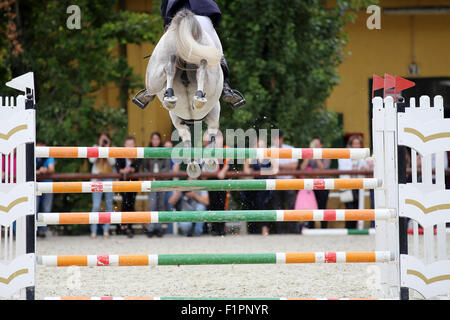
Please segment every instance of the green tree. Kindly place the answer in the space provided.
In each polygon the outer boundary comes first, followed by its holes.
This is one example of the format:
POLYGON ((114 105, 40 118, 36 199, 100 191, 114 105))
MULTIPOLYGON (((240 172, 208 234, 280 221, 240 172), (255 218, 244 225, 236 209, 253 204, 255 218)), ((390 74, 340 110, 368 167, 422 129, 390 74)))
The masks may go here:
MULTIPOLYGON (((126 109, 113 109, 104 103, 98 108, 94 108, 99 91, 109 84, 114 84, 129 89, 120 96, 121 104, 128 99, 130 90, 142 85, 142 80, 134 76, 125 56, 119 54, 118 46, 130 43, 139 43, 143 41, 156 42, 163 30, 159 15, 116 10, 117 0, 100 1, 76 1, 81 11, 81 29, 68 29, 67 21, 71 15, 65 12, 74 1, 32 1, 22 2, 9 0, 9 4, 17 14, 11 21, 16 24, 23 52, 14 55, 12 42, 7 60, 11 75, 17 75, 30 71, 34 71, 37 94, 38 108, 37 119, 38 137, 51 145, 89 145, 95 142, 95 138, 100 130, 110 131, 115 138, 113 142, 120 143, 127 130, 126 109)), ((74 171, 75 167, 65 166, 66 171, 74 171)))
POLYGON ((244 108, 234 111, 226 107, 222 108, 221 128, 243 128, 268 129, 275 128, 283 130, 287 140, 297 146, 307 146, 312 136, 320 136, 328 144, 340 137, 343 131, 338 125, 337 114, 330 110, 326 110, 324 104, 332 89, 339 81, 337 68, 342 61, 347 37, 343 29, 346 23, 353 21, 354 17, 351 11, 367 5, 369 1, 336 0, 332 6, 329 1, 315 0, 261 0, 257 1, 237 0, 217 0, 223 16, 219 33, 231 71, 231 84, 246 95, 247 103, 244 108))
MULTIPOLYGON (((125 102, 133 89, 144 86, 141 78, 135 76, 120 48, 129 43, 151 42, 156 43, 163 31, 162 22, 159 12, 139 13, 119 10, 118 1, 114 0, 93 1, 87 0, 46 1, 32 0, 27 1, 8 0, 0 2, 0 29, 3 31, 0 36, 0 61, 1 79, 3 83, 11 78, 30 71, 34 72, 36 88, 37 112, 37 137, 49 145, 62 146, 89 146, 96 143, 99 132, 104 130, 111 133, 114 145, 122 145, 124 136, 128 133, 126 108, 114 108, 102 102, 95 107, 99 91, 114 85, 122 89, 120 100, 122 106, 126 106, 125 102), (71 15, 66 8, 75 3, 80 8, 81 14, 81 29, 69 29, 67 22, 71 15)), ((76 160, 58 160, 57 172, 82 172, 88 170, 87 161, 76 160)), ((86 202, 78 201, 82 195, 66 195, 63 200, 65 209, 86 207, 86 202)), ((2 85, 1 95, 12 92, 4 90, 2 85)))

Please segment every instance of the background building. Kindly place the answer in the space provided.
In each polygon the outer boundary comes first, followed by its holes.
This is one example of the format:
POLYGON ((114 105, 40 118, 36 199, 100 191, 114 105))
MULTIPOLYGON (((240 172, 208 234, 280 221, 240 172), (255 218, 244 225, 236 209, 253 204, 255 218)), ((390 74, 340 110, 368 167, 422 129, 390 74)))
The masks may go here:
MULTIPOLYGON (((370 146, 371 119, 370 108, 371 80, 373 74, 382 76, 386 73, 410 79, 416 82, 416 87, 405 92, 406 97, 427 94, 431 95, 440 94, 444 96, 444 103, 450 101, 450 57, 450 1, 385 0, 377 4, 382 8, 381 19, 381 29, 368 29, 366 22, 370 15, 364 10, 357 12, 357 19, 344 28, 348 33, 347 53, 339 71, 341 82, 334 89, 326 103, 327 108, 333 110, 341 115, 344 130, 347 135, 357 133, 362 135, 366 146, 370 146)), ((138 145, 147 145, 150 133, 157 130, 163 134, 163 140, 170 138, 172 126, 168 113, 156 98, 145 110, 141 110, 129 101, 127 105, 128 113, 128 133, 136 136, 138 145)), ((140 46, 127 45, 125 50, 129 63, 144 80, 148 60, 142 58, 151 53, 153 46, 149 42, 140 46)), ((119 3, 124 10, 152 12, 152 0, 124 0, 119 3)), ((118 88, 109 88, 102 93, 100 98, 111 105, 117 105, 118 88)))
POLYGON ((450 100, 450 40, 450 1, 387 0, 378 2, 382 9, 381 20, 381 29, 368 29, 365 23, 370 15, 363 11, 358 12, 355 22, 346 26, 349 39, 347 46, 348 55, 346 59, 338 69, 342 79, 340 84, 336 86, 327 102, 327 107, 341 114, 343 119, 343 126, 346 133, 362 133, 366 147, 370 145, 371 120, 370 109, 371 81, 373 74, 381 76, 387 73, 409 79, 416 82, 416 86, 404 92, 406 97, 413 96, 417 97, 426 94, 432 96, 439 94, 444 95, 444 102, 447 107, 450 100))

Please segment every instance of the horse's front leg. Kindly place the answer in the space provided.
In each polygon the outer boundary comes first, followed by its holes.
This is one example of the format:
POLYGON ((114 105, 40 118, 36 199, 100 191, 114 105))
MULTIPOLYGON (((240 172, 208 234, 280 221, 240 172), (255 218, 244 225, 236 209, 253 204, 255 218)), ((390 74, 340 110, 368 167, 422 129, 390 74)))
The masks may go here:
POLYGON ((171 55, 168 63, 165 67, 166 77, 167 75, 167 81, 166 90, 164 96, 163 103, 166 108, 171 109, 175 108, 177 100, 177 98, 174 93, 173 86, 173 84, 176 72, 176 65, 175 61, 176 57, 175 55, 171 55))
POLYGON ((204 88, 207 61, 203 59, 200 64, 199 69, 198 67, 196 75, 197 83, 197 87, 198 85, 197 91, 194 96, 193 103, 193 108, 196 109, 201 109, 206 104, 207 100, 205 97, 204 88))

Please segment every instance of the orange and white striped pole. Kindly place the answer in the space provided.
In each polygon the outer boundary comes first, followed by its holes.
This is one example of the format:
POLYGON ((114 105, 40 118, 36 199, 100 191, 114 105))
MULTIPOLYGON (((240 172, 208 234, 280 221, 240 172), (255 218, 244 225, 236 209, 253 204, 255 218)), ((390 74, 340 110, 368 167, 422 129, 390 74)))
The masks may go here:
POLYGON ((141 147, 132 148, 118 147, 36 147, 36 157, 41 158, 46 158, 50 157, 55 158, 162 158, 181 159, 204 158, 233 159, 364 159, 370 157, 370 149, 366 148, 175 148, 141 147))
POLYGON ((42 265, 63 267, 70 266, 147 266, 170 265, 207 265, 230 264, 291 264, 314 263, 365 263, 388 262, 393 260, 393 253, 386 251, 368 251, 366 252, 313 252, 279 253, 219 254, 170 254, 128 255, 52 255, 38 256, 38 263, 42 265))
POLYGON ((374 189, 381 186, 381 180, 374 178, 356 178, 352 179, 269 179, 265 180, 261 179, 241 180, 205 180, 151 181, 102 181, 80 182, 37 182, 37 193, 82 193, 105 192, 143 192, 176 191, 198 191, 202 190, 215 191, 224 191, 228 190, 232 191, 255 190, 311 190, 354 189, 374 189))
POLYGON ((220 222, 243 221, 336 221, 363 221, 386 220, 395 218, 395 210, 379 209, 343 209, 341 210, 242 210, 220 211, 162 211, 146 212, 142 211, 138 212, 76 212, 54 213, 38 213, 38 222, 43 225, 86 224, 119 224, 142 223, 161 223, 184 222, 220 222))

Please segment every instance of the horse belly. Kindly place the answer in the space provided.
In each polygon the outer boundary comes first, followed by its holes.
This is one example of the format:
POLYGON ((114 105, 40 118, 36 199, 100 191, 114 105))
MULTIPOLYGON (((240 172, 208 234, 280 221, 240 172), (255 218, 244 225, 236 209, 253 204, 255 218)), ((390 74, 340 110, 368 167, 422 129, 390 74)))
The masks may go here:
MULTIPOLYGON (((207 74, 205 82, 204 92, 206 93, 207 102, 202 109, 193 109, 192 104, 193 98, 197 90, 197 83, 194 73, 188 73, 189 83, 187 87, 182 84, 181 77, 181 71, 178 69, 173 86, 174 92, 178 100, 175 108, 170 111, 179 117, 185 120, 200 120, 207 116, 208 114, 216 104, 220 98, 223 86, 223 76, 221 72, 215 74, 218 74, 218 80, 213 81, 211 75, 207 74)), ((158 94, 159 99, 163 101, 165 89, 158 94)))
POLYGON ((204 107, 200 109, 196 109, 192 107, 192 103, 194 95, 197 90, 197 84, 191 82, 189 86, 185 87, 184 85, 177 81, 174 85, 174 90, 175 94, 178 99, 176 106, 173 110, 169 110, 179 117, 185 120, 201 120, 210 112, 213 107, 213 101, 208 100, 204 107))

